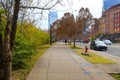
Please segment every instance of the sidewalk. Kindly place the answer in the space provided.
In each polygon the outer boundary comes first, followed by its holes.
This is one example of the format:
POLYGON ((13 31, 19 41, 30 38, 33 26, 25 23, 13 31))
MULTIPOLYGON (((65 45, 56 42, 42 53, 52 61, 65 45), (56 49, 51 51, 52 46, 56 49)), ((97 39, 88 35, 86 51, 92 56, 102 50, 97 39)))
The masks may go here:
POLYGON ((110 76, 101 69, 90 63, 78 55, 72 50, 67 46, 64 44, 57 44, 53 46, 41 57, 33 68, 29 75, 28 74, 28 78, 25 80, 116 80, 110 76))
POLYGON ((90 50, 93 52, 98 55, 106 58, 115 62, 117 63, 115 64, 95 64, 97 67, 101 69, 107 73, 120 73, 120 57, 114 56, 109 54, 103 53, 105 52, 101 52, 90 50))
MULTIPOLYGON (((89 51, 90 51, 96 54, 96 55, 104 57, 117 63, 115 64, 94 64, 95 66, 101 69, 107 73, 120 73, 120 57, 119 57, 105 53, 106 52, 92 50, 89 49, 89 51)), ((84 49, 84 46, 76 45, 79 47, 80 47, 84 49)), ((113 52, 113 54, 114 54, 114 53, 113 52)))

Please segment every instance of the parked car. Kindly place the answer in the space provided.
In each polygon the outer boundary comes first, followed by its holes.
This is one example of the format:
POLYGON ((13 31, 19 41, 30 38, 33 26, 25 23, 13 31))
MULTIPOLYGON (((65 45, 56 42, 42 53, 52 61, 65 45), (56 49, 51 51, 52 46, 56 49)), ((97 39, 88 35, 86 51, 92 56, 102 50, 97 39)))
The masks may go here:
POLYGON ((84 42, 82 43, 88 43, 88 40, 86 39, 82 41, 84 42))
POLYGON ((94 50, 103 50, 107 51, 107 45, 102 41, 99 40, 95 40, 90 43, 90 48, 94 50))
POLYGON ((113 43, 109 40, 103 40, 103 42, 107 45, 111 45, 113 43))
POLYGON ((83 40, 80 40, 80 43, 83 43, 83 40))

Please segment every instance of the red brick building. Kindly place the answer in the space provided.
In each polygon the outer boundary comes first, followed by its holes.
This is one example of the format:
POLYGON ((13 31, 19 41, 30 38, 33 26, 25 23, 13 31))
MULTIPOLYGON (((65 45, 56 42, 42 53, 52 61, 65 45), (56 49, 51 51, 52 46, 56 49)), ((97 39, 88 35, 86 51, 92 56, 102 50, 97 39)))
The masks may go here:
POLYGON ((114 32, 114 9, 111 8, 109 9, 105 12, 105 34, 113 34, 114 32))
POLYGON ((114 8, 114 32, 116 33, 120 33, 120 4, 117 5, 112 7, 113 10, 114 8))
POLYGON ((101 33, 105 34, 109 34, 120 33, 120 4, 113 6, 104 12, 104 14, 99 20, 99 24, 100 22, 99 27, 99 31, 101 31, 101 33))
POLYGON ((102 34, 106 34, 105 27, 105 19, 106 18, 103 17, 99 18, 99 33, 102 34))

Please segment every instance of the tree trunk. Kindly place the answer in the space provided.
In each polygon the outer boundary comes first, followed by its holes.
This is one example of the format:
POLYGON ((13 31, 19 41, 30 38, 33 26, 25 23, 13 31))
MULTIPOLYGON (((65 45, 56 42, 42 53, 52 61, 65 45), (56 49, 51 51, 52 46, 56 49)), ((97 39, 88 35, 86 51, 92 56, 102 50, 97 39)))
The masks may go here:
POLYGON ((22 0, 15 0, 14 11, 12 22, 12 26, 10 38, 10 48, 13 54, 14 50, 14 48, 15 36, 17 28, 17 22, 20 6, 19 8, 20 4, 20 1, 22 0))
MULTIPOLYGON (((3 52, 3 37, 2 34, 0 34, 0 60, 2 56, 2 52, 3 52)), ((1 61, 1 60, 0 61, 1 61)), ((1 62, 0 62, 1 63, 1 62)))
POLYGON ((3 49, 3 37, 1 33, 0 36, 0 80, 2 80, 2 61, 3 49))
MULTIPOLYGON (((10 18, 8 14, 7 18, 8 17, 6 25, 5 33, 4 38, 4 43, 2 47, 3 47, 3 51, 0 51, 1 58, 0 56, 1 60, 0 58, 0 80, 12 80, 12 54, 14 50, 15 35, 16 34, 17 26, 17 22, 19 10, 20 0, 15 0, 14 10, 12 22, 11 24, 10 22, 10 18), (12 24, 12 27, 11 25, 12 24)), ((0 41, 2 39, 1 37, 0 41)))
MULTIPOLYGON (((0 62, 1 64, 1 60, 3 52, 3 35, 1 30, 0 33, 0 62)), ((0 16, 0 27, 2 27, 2 23, 1 25, 2 20, 1 13, 0 16)))
POLYGON ((75 40, 76 42, 76 38, 74 38, 74 48, 76 47, 75 40))
POLYGON ((8 20, 6 24, 5 34, 4 37, 5 35, 4 39, 4 43, 3 47, 2 45, 3 49, 1 53, 1 57, 0 70, 0 80, 12 80, 11 76, 12 72, 12 57, 10 49, 10 20, 8 20))

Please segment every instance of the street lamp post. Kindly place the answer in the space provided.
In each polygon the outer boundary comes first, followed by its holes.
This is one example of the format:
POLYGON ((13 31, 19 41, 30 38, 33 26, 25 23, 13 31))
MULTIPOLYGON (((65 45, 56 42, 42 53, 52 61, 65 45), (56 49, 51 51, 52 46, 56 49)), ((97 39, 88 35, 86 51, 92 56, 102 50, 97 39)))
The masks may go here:
POLYGON ((52 26, 50 24, 50 45, 52 45, 52 26))
POLYGON ((49 25, 50 31, 50 45, 52 45, 52 30, 53 22, 57 20, 58 16, 56 11, 49 11, 48 18, 49 25))

